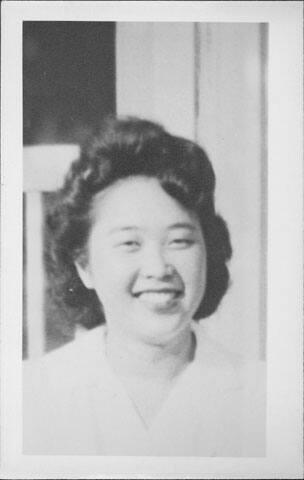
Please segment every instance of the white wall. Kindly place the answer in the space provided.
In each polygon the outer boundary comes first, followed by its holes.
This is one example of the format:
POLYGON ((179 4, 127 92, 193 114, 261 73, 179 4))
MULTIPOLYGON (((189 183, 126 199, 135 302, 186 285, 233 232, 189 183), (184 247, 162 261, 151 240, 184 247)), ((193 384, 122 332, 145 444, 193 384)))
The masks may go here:
POLYGON ((214 322, 214 328, 222 337, 224 341, 247 355, 259 356, 259 348, 263 351, 263 301, 265 286, 262 280, 265 241, 262 237, 262 210, 263 187, 263 175, 266 169, 264 146, 265 125, 263 124, 264 108, 263 78, 264 74, 263 56, 263 30, 259 24, 201 24, 200 29, 200 52, 201 66, 199 102, 200 108, 198 119, 198 140, 205 146, 211 157, 217 176, 217 207, 227 221, 231 234, 234 253, 230 268, 232 280, 232 286, 214 322))
POLYGON ((118 22, 117 27, 116 45, 117 91, 117 114, 128 115, 132 114, 160 122, 174 133, 193 138, 195 129, 194 110, 194 46, 193 42, 194 34, 194 27, 193 23, 141 22, 134 23, 124 22, 118 22))

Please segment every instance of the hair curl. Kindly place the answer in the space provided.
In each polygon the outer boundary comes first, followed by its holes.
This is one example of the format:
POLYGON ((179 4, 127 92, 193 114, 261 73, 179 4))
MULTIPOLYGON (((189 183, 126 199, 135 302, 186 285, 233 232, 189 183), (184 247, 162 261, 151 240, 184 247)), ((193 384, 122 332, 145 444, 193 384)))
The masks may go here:
POLYGON ((205 294, 194 318, 204 318, 215 312, 229 285, 229 274, 227 263, 232 254, 229 232, 224 221, 215 211, 214 203, 215 175, 210 162, 204 150, 193 142, 170 134, 161 126, 152 122, 131 117, 117 119, 113 118, 107 120, 99 133, 89 140, 83 148, 79 159, 73 163, 66 177, 64 185, 58 193, 56 202, 48 217, 48 226, 50 245, 48 251, 48 258, 56 272, 56 290, 66 304, 82 310, 90 317, 90 312, 98 312, 100 322, 104 321, 102 310, 95 291, 86 289, 79 278, 74 263, 85 250, 92 224, 92 202, 96 194, 119 179, 138 175, 156 178, 164 190, 186 208, 197 213, 204 236, 207 253, 207 277, 205 294))

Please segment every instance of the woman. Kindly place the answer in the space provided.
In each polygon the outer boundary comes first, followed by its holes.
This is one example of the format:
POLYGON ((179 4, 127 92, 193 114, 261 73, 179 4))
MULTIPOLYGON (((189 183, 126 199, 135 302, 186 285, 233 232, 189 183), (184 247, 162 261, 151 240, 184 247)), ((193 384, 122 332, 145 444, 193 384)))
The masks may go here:
POLYGON ((63 279, 58 289, 73 306, 78 302, 90 316, 90 309, 98 309, 100 317, 105 323, 87 333, 80 339, 48 355, 37 365, 30 365, 25 368, 24 431, 24 453, 57 454, 238 456, 262 454, 263 435, 258 422, 259 405, 256 368, 249 371, 239 359, 208 339, 199 320, 212 314, 217 308, 229 284, 228 262, 232 254, 227 226, 214 209, 215 175, 205 152, 197 145, 185 139, 173 136, 154 123, 133 118, 109 121, 101 132, 83 151, 80 158, 72 165, 49 221, 54 242, 52 254, 63 279), (251 378, 251 386, 245 385, 245 378, 251 378))

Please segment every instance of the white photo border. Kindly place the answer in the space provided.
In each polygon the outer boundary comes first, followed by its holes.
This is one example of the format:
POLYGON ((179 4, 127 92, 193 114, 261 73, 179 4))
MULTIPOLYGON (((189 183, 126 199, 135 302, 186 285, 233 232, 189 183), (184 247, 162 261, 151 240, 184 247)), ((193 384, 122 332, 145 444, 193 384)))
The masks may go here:
POLYGON ((303 478, 302 364, 303 339, 302 318, 302 230, 303 180, 302 164, 303 152, 302 136, 303 128, 303 71, 302 66, 303 50, 302 31, 303 25, 302 2, 284 1, 271 2, 263 1, 208 1, 132 2, 48 1, 18 2, 12 1, 2 3, 1 103, 2 107, 1 150, 2 165, 1 194, 1 430, 1 478, 303 478), (266 22, 269 26, 268 111, 268 208, 267 287, 267 456, 260 458, 232 458, 156 457, 32 456, 22 455, 22 393, 21 370, 22 334, 22 22, 27 21, 155 21, 224 22, 266 22))

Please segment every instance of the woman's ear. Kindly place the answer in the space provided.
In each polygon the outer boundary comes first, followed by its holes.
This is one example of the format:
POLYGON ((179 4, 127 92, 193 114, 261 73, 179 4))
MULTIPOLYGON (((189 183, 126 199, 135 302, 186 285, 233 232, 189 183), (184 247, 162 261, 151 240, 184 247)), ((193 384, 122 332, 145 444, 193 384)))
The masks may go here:
POLYGON ((75 261, 75 266, 79 276, 82 282, 85 286, 88 289, 92 289, 94 288, 93 285, 91 273, 88 265, 86 263, 85 267, 82 263, 83 262, 75 261))

